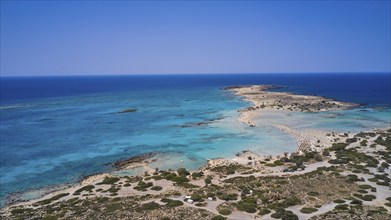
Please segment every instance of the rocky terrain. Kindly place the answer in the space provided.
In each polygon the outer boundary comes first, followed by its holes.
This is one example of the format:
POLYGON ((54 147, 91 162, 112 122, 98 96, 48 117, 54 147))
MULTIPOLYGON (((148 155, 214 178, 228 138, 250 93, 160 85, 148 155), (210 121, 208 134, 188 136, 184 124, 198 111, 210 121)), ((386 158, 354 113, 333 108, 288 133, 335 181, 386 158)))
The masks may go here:
MULTIPOLYGON (((347 219, 388 219, 391 215, 390 174, 391 152, 391 129, 354 134, 334 133, 329 134, 333 141, 329 146, 311 151, 299 151, 274 157, 258 155, 248 151, 242 152, 232 159, 211 160, 208 165, 198 171, 190 172, 183 168, 175 171, 155 170, 140 176, 122 176, 102 175, 91 177, 79 185, 47 195, 43 198, 6 207, 1 210, 2 219, 201 219, 347 219)), ((144 156, 127 162, 131 163, 145 163, 139 159, 149 160, 144 156)))

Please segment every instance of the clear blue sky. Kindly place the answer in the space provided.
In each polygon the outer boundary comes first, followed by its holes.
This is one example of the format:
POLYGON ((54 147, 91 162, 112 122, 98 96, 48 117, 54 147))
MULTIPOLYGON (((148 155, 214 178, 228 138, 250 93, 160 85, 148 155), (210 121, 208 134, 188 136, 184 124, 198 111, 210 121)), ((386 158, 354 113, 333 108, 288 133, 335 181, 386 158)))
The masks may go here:
POLYGON ((20 75, 71 75, 122 74, 177 73, 264 73, 287 72, 390 72, 390 1, 374 1, 259 1, 220 1, 184 2, 172 1, 168 2, 92 1, 62 1, 58 2, 42 1, 1 1, 1 75, 15 76, 20 75))

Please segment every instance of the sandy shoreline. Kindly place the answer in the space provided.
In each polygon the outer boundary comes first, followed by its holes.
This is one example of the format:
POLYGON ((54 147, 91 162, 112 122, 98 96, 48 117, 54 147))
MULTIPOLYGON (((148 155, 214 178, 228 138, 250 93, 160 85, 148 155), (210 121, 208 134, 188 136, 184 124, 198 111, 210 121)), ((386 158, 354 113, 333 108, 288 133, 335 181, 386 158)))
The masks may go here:
POLYGON ((282 87, 270 85, 252 85, 248 86, 234 86, 225 88, 226 90, 230 90, 236 95, 241 97, 245 100, 252 103, 253 106, 239 110, 241 113, 239 120, 251 126, 256 126, 255 122, 252 119, 257 115, 261 115, 263 110, 277 110, 288 111, 311 112, 318 112, 338 110, 345 110, 355 108, 361 106, 358 104, 338 101, 320 96, 301 95, 285 92, 275 92, 277 91, 270 92, 271 89, 277 89, 282 87))

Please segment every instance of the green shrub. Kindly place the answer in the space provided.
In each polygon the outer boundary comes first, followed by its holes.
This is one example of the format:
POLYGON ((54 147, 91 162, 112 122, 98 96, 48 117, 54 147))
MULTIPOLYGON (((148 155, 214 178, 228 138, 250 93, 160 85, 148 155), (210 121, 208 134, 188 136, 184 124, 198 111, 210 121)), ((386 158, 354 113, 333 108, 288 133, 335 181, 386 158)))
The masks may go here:
POLYGON ((345 149, 348 145, 347 143, 333 143, 330 149, 332 151, 341 151, 345 149))
POLYGON ((151 190, 158 191, 162 190, 163 188, 160 186, 153 186, 152 185, 151 190))
POLYGON ((388 182, 381 182, 380 181, 376 182, 377 185, 388 186, 390 186, 390 183, 388 182))
POLYGON ((363 185, 359 185, 359 188, 362 189, 369 189, 372 187, 369 185, 365 184, 363 185))
POLYGON ((363 194, 367 194, 368 192, 366 190, 360 189, 359 188, 358 192, 363 194))
POLYGON ((191 195, 191 199, 196 202, 197 202, 203 199, 203 196, 195 192, 191 195))
POLYGON ((119 178, 115 177, 105 177, 105 179, 101 182, 96 184, 99 185, 105 184, 109 185, 113 184, 119 181, 119 178))
POLYGON ((347 176, 349 181, 354 182, 360 181, 360 180, 357 175, 353 174, 348 174, 347 176))
POLYGON ((298 197, 294 196, 289 196, 291 197, 286 198, 283 202, 284 207, 286 208, 290 206, 293 206, 301 204, 302 202, 298 197))
POLYGON ((48 199, 43 200, 38 202, 38 204, 45 205, 50 204, 52 202, 61 198, 69 195, 69 193, 63 193, 56 195, 48 199))
POLYGON ((251 198, 245 198, 237 203, 236 205, 239 211, 244 211, 250 213, 255 213, 256 211, 257 204, 255 199, 251 198))
POLYGON ((185 168, 179 168, 177 171, 178 175, 181 176, 185 177, 190 174, 185 168))
POLYGON ((144 210, 151 210, 159 208, 161 206, 157 203, 152 201, 153 202, 149 202, 141 205, 141 209, 144 210))
POLYGON ((220 215, 219 215, 212 217, 211 220, 225 220, 226 218, 220 215))
POLYGON ((182 201, 177 200, 173 200, 169 199, 166 203, 166 206, 170 207, 174 207, 181 206, 184 204, 182 201))
POLYGON ((204 181, 206 185, 213 183, 212 182, 212 176, 208 175, 205 179, 204 181))
POLYGON ((199 178, 204 175, 203 174, 202 172, 201 172, 193 172, 192 174, 192 178, 195 179, 199 178))
POLYGON ((264 208, 259 211, 259 215, 265 215, 270 213, 272 211, 266 208, 264 208))
POLYGON ((375 195, 371 195, 369 194, 367 195, 362 196, 362 199, 365 201, 371 201, 377 198, 376 197, 375 195))
POLYGON ((174 178, 178 176, 174 173, 173 173, 166 172, 162 174, 164 178, 168 180, 172 180, 174 178))
POLYGON ((219 199, 227 201, 233 200, 237 200, 238 196, 238 194, 234 193, 230 194, 223 194, 217 197, 219 198, 219 199))
POLYGON ((278 209, 276 212, 271 215, 271 217, 276 218, 281 218, 283 220, 298 220, 298 216, 293 213, 292 211, 288 211, 283 209, 278 209))
POLYGON ((318 209, 314 208, 307 207, 303 207, 300 211, 301 213, 308 214, 318 211, 318 209))
POLYGON ((160 180, 164 178, 161 176, 155 176, 157 175, 150 177, 155 180, 160 180))
POLYGON ((228 209, 221 209, 219 212, 219 214, 224 215, 230 215, 231 213, 232 212, 228 209))
POLYGON ((315 196, 313 197, 318 196, 320 195, 319 192, 311 191, 312 192, 308 192, 307 195, 311 196, 315 196))
POLYGON ((205 202, 199 202, 195 204, 195 206, 200 207, 204 207, 208 204, 205 202))
POLYGON ((11 210, 11 214, 14 215, 18 215, 22 214, 26 212, 32 211, 32 209, 28 208, 29 209, 19 208, 15 208, 11 210))
POLYGON ((338 200, 335 200, 332 202, 337 203, 344 203, 347 201, 340 199, 336 199, 338 200))
POLYGON ((363 202, 361 200, 353 199, 350 203, 350 204, 361 205, 362 205, 363 202))
POLYGON ((140 191, 144 191, 148 188, 154 185, 152 184, 154 183, 150 182, 139 181, 137 185, 137 186, 134 187, 134 189, 140 191))
POLYGON ((274 165, 279 166, 284 165, 284 163, 279 160, 275 160, 277 161, 274 161, 274 165))
POLYGON ((340 210, 347 210, 349 206, 346 204, 341 204, 336 206, 335 205, 335 209, 340 210))
POLYGON ((189 182, 189 179, 185 178, 187 177, 181 176, 176 176, 172 178, 171 181, 178 183, 182 183, 189 182))
POLYGON ((106 212, 112 212, 122 209, 122 206, 118 203, 111 203, 107 204, 105 211, 106 212))
POLYGON ((75 191, 76 192, 72 195, 80 195, 81 192, 85 191, 92 192, 92 189, 96 187, 93 185, 88 185, 83 187, 82 187, 75 191))

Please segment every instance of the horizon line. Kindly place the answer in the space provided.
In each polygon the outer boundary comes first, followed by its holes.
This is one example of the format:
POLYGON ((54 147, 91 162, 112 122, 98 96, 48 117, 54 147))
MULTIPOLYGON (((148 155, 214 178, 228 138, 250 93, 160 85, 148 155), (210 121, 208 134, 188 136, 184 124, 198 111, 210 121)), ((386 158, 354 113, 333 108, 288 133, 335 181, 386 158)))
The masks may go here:
POLYGON ((320 74, 391 74, 391 71, 387 72, 377 71, 371 71, 349 72, 339 72, 335 71, 333 72, 263 72, 241 73, 232 73, 234 72, 228 73, 135 73, 125 74, 127 73, 121 74, 70 74, 48 75, 44 75, 46 74, 38 75, 0 75, 1 78, 6 77, 16 77, 14 78, 21 77, 84 77, 89 76, 93 77, 100 76, 158 76, 181 75, 193 75, 191 76, 198 75, 241 75, 239 74, 248 75, 267 75, 274 74, 278 75, 285 74, 315 74, 313 75, 320 74))

